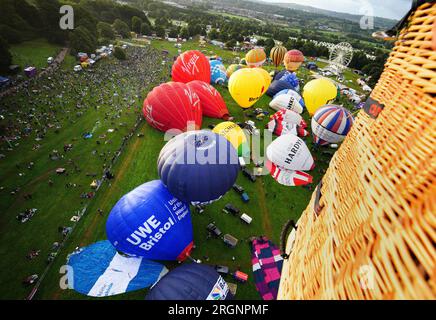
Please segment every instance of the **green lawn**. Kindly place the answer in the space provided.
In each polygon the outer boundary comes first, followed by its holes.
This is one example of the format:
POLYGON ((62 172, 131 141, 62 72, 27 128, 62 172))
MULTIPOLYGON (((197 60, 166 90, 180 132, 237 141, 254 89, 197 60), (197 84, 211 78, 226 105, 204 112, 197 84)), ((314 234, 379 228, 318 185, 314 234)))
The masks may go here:
POLYGON ((34 66, 39 69, 47 67, 47 57, 54 57, 58 54, 61 49, 61 46, 52 44, 44 39, 39 39, 37 40, 27 41, 19 44, 11 46, 11 52, 13 59, 13 64, 17 64, 23 69, 27 66, 34 66))
MULTIPOLYGON (((74 231, 47 274, 36 296, 37 299, 87 299, 73 291, 59 289, 60 267, 65 263, 67 254, 72 252, 78 246, 84 246, 105 238, 105 224, 108 213, 120 197, 141 184, 158 178, 156 164, 159 152, 165 143, 162 133, 151 128, 143 120, 112 170, 116 179, 102 185, 93 200, 80 200, 80 192, 90 191, 89 185, 93 178, 87 177, 85 172, 102 172, 101 166, 105 159, 92 155, 97 137, 102 134, 108 135, 107 130, 114 127, 118 129, 110 136, 112 143, 99 146, 98 152, 109 151, 114 152, 121 143, 122 137, 127 134, 141 111, 141 104, 147 93, 156 83, 144 83, 138 91, 137 81, 120 75, 120 79, 113 77, 102 82, 100 88, 106 87, 110 92, 102 102, 97 100, 97 94, 88 93, 83 102, 91 106, 84 115, 73 123, 63 122, 64 129, 58 134, 49 131, 38 151, 31 151, 35 136, 20 141, 13 151, 7 151, 4 144, 1 153, 6 153, 6 158, 0 160, 1 183, 4 189, 0 194, 0 211, 4 213, 0 218, 0 253, 3 258, 0 263, 0 268, 4 271, 0 279, 0 298, 23 299, 31 289, 22 287, 20 283, 25 276, 34 273, 42 273, 46 265, 45 260, 54 241, 59 241, 58 226, 74 226, 74 231), (55 149, 61 150, 66 142, 74 143, 73 150, 66 154, 66 158, 56 162, 49 160, 46 154, 55 149), (29 223, 21 224, 15 220, 15 214, 28 207, 38 207, 38 213, 29 223), (68 176, 56 176, 54 170, 62 165, 72 172, 74 167, 66 159, 73 159, 79 166, 82 172, 68 176), (11 196, 9 191, 18 185, 22 186, 22 192, 34 192, 33 199, 25 202, 19 197, 11 196), (86 204, 88 208, 83 218, 76 224, 69 221, 76 211, 86 204), (34 261, 27 261, 25 256, 32 247, 42 249, 41 256, 34 261), (104 121, 105 113, 119 115, 113 105, 119 105, 120 117, 112 121, 104 121), (81 138, 82 133, 95 129, 93 140, 85 140, 81 138), (133 97, 140 93, 133 106, 124 102, 123 96, 133 97), (66 182, 75 183, 81 187, 65 189, 66 182), (28 170, 25 166, 29 161, 35 161, 34 170, 28 170), (55 187, 48 187, 48 179, 54 179, 55 187), (112 97, 114 92, 120 93, 119 100, 112 97), (96 213, 99 208, 103 210, 104 217, 96 213), (137 137, 135 133, 143 133, 145 137, 137 137), (23 178, 17 175, 21 172, 27 173, 23 178), (103 107, 98 109, 93 107, 97 104, 103 107)), ((278 184, 269 176, 265 176, 252 183, 241 174, 236 182, 245 188, 250 197, 250 202, 246 205, 232 189, 219 201, 207 207, 206 212, 202 215, 192 212, 195 248, 193 256, 211 264, 224 264, 235 270, 238 266, 249 275, 249 283, 238 285, 236 299, 260 299, 254 286, 248 238, 252 236, 267 235, 278 245, 281 228, 288 219, 298 219, 310 199, 312 191, 301 187, 285 187, 278 184), (206 225, 214 220, 220 229, 237 237, 241 241, 235 249, 228 249, 220 239, 206 239, 206 225), (226 215, 220 211, 229 201, 254 218, 249 227, 235 217, 226 215)), ((271 112, 268 106, 270 98, 265 96, 251 109, 243 110, 233 101, 226 87, 218 87, 236 121, 248 120, 255 106, 271 112)), ((74 110, 75 103, 74 96, 70 91, 86 87, 86 79, 82 75, 71 75, 70 86, 62 99, 66 101, 65 110, 74 110)), ((312 172, 316 186, 331 157, 318 151, 313 153, 318 167, 312 172)), ((160 65, 161 50, 169 50, 173 56, 178 52, 171 42, 153 41, 152 45, 155 49, 156 65, 160 65)), ((235 57, 234 53, 207 45, 206 50, 222 57, 227 66, 235 57)), ((146 290, 120 296, 113 299, 143 299, 146 294, 146 290)), ((116 66, 119 62, 109 58, 96 67, 110 72, 112 66, 116 66)), ((6 102, 27 106, 26 95, 10 97, 6 102)), ((198 49, 198 41, 188 41, 181 50, 198 49)), ((221 122, 220 120, 204 118, 203 127, 221 122)), ((165 80, 170 80, 169 65, 162 70, 165 80)), ((310 73, 303 69, 298 73, 301 78, 307 80, 310 73)), ((264 128, 266 120, 255 121, 258 128, 264 128)), ((311 146, 311 138, 306 138, 307 145, 311 146)), ((51 94, 56 95, 60 91, 55 89, 51 94)), ((173 263, 164 263, 169 267, 174 267, 173 263)), ((226 280, 234 282, 229 275, 226 280)))

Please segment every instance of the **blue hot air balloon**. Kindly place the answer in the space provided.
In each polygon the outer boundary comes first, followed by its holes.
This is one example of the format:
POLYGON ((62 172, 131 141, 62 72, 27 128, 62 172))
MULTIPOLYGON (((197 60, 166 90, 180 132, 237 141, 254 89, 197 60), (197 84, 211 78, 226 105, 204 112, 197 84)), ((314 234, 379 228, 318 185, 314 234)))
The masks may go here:
POLYGON ((211 84, 224 84, 227 80, 227 76, 226 69, 222 62, 219 60, 212 60, 210 61, 211 71, 211 84))
POLYGON ((172 270, 167 274, 154 286, 146 297, 146 300, 229 300, 233 298, 230 292, 227 284, 221 276, 209 265, 195 264, 185 264, 172 270))
POLYGON ((239 170, 238 152, 227 139, 222 136, 207 130, 200 130, 183 133, 178 135, 169 141, 161 151, 158 160, 158 172, 161 179, 171 193, 181 200, 187 202, 208 203, 217 200, 225 194, 232 187, 236 180, 239 170))
POLYGON ((290 90, 288 89, 294 90, 293 86, 288 83, 288 82, 281 80, 273 80, 266 93, 268 96, 272 97, 274 96, 281 91, 286 90, 290 90))
POLYGON ((192 249, 193 243, 193 233, 189 205, 174 197, 159 179, 142 185, 122 197, 112 209, 106 224, 106 231, 108 239, 117 250, 127 254, 142 257, 153 260, 184 260, 192 249))
POLYGON ((104 240, 82 248, 68 256, 68 267, 67 272, 69 289, 73 289, 78 292, 85 295, 95 297, 106 297, 142 289, 151 286, 158 281, 164 275, 168 272, 164 265, 138 257, 127 256, 119 254, 109 241, 104 240))

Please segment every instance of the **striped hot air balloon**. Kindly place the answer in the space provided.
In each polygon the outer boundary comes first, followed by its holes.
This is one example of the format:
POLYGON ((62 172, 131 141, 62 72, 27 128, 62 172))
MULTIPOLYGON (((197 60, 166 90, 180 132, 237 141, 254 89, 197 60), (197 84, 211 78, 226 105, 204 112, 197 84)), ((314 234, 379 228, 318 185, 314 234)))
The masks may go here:
POLYGON ((286 52, 287 54, 287 50, 285 47, 281 46, 276 46, 271 49, 270 56, 275 66, 276 67, 280 66, 283 63, 286 52))
POLYGON ((284 58, 284 62, 285 66, 288 71, 296 71, 301 65, 304 61, 304 56, 302 52, 294 49, 287 52, 284 58))
POLYGON ((340 106, 334 105, 326 105, 317 110, 312 119, 311 124, 314 141, 315 144, 324 145, 341 142, 349 132, 353 123, 353 118, 350 111, 340 106))
POLYGON ((249 67, 259 67, 263 65, 265 63, 266 59, 266 55, 265 51, 261 48, 256 48, 251 50, 247 53, 245 58, 246 62, 249 67))
POLYGON ((301 186, 309 184, 313 182, 313 177, 305 172, 301 171, 288 170, 281 168, 275 164, 268 160, 266 160, 265 165, 271 175, 276 181, 282 185, 287 186, 301 186))

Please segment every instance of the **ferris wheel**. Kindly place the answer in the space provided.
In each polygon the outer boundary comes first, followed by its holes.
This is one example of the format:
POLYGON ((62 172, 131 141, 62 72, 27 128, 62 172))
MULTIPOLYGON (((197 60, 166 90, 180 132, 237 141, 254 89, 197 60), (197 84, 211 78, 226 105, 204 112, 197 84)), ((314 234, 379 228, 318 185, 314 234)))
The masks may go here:
POLYGON ((341 72, 350 64, 353 57, 353 48, 350 43, 344 42, 342 42, 336 45, 335 45, 330 48, 330 55, 329 59, 330 65, 335 67, 341 72))

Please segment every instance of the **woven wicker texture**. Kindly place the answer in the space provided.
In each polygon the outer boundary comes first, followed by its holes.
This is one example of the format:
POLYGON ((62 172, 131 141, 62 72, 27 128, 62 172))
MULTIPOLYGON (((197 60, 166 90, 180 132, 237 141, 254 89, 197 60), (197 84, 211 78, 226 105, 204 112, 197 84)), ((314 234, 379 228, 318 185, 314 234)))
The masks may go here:
POLYGON ((436 299, 436 134, 436 52, 432 48, 433 25, 436 19, 436 4, 424 4, 410 18, 408 26, 402 31, 380 79, 370 96, 386 106, 377 119, 372 119, 362 110, 357 117, 351 131, 333 158, 323 180, 318 215, 314 210, 316 194, 298 222, 294 241, 288 237, 287 250, 291 253, 283 268, 278 299, 436 299))

